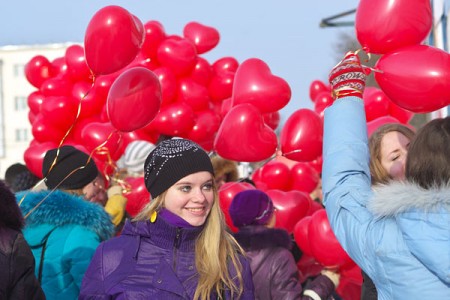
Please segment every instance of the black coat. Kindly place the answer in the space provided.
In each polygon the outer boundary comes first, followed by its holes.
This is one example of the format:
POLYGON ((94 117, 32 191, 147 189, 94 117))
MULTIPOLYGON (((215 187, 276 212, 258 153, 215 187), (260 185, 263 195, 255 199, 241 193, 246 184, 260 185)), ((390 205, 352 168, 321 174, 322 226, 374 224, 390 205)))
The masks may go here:
POLYGON ((35 275, 35 262, 30 248, 23 236, 21 232, 23 225, 23 218, 13 193, 0 181, 0 299, 11 299, 18 300, 27 299, 40 300, 46 298, 35 275))

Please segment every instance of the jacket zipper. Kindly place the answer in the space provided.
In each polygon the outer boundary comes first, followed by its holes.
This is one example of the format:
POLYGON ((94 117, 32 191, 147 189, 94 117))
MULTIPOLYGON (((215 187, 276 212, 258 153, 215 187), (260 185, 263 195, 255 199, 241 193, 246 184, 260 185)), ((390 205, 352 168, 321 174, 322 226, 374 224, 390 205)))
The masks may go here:
POLYGON ((177 228, 176 233, 175 239, 174 242, 174 253, 173 257, 174 257, 173 263, 173 267, 174 271, 176 271, 178 256, 178 250, 180 246, 181 240, 180 235, 181 237, 181 228, 177 228))

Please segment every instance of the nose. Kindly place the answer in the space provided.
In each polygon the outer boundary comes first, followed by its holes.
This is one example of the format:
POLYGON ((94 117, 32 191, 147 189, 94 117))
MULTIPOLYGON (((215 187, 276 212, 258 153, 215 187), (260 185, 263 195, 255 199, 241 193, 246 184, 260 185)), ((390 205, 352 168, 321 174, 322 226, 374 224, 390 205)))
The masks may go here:
POLYGON ((193 200, 196 202, 204 202, 206 198, 204 194, 204 191, 200 188, 198 188, 194 190, 193 196, 193 200))

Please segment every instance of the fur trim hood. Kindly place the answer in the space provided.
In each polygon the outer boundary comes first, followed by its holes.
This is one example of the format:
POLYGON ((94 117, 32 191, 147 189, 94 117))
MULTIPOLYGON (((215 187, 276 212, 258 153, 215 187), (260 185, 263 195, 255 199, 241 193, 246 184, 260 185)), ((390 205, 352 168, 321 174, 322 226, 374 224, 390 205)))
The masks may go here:
POLYGON ((215 177, 217 178, 226 174, 228 174, 226 182, 234 181, 236 181, 239 179, 239 175, 237 163, 234 161, 229 160, 222 158, 218 156, 213 156, 211 160, 213 166, 214 172, 215 177))
POLYGON ((21 192, 16 194, 16 198, 25 217, 31 211, 32 211, 26 220, 26 226, 35 226, 43 224, 50 224, 54 226, 62 226, 71 224, 85 227, 97 233, 102 240, 106 240, 114 235, 114 226, 110 217, 100 205, 86 201, 83 197, 70 194, 60 190, 44 190, 36 192, 21 192), (47 197, 40 205, 38 204, 46 197, 47 197))
POLYGON ((395 181, 388 184, 374 187, 374 195, 368 204, 368 209, 375 215, 380 217, 387 216, 393 216, 414 209, 421 210, 424 212, 432 212, 442 208, 446 209, 450 211, 450 185, 443 187, 436 187, 426 190, 413 183, 395 181))
POLYGON ((256 225, 254 226, 248 226, 241 228, 239 232, 235 233, 234 236, 240 245, 247 251, 258 250, 262 249, 269 248, 281 247, 290 250, 292 246, 292 240, 289 235, 285 230, 281 229, 275 229, 267 228, 262 225, 256 225))

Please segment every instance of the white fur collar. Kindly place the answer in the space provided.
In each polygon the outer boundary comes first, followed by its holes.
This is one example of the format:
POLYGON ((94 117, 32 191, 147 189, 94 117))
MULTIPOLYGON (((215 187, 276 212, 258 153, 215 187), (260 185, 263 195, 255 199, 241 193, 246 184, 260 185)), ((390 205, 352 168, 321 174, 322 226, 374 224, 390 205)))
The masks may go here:
POLYGON ((391 183, 374 187, 374 193, 373 197, 368 204, 368 208, 375 216, 393 216, 411 209, 416 209, 423 210, 424 212, 437 210, 436 209, 443 207, 450 211, 450 184, 443 187, 437 187, 426 190, 414 184, 406 182, 391 182, 391 183))

